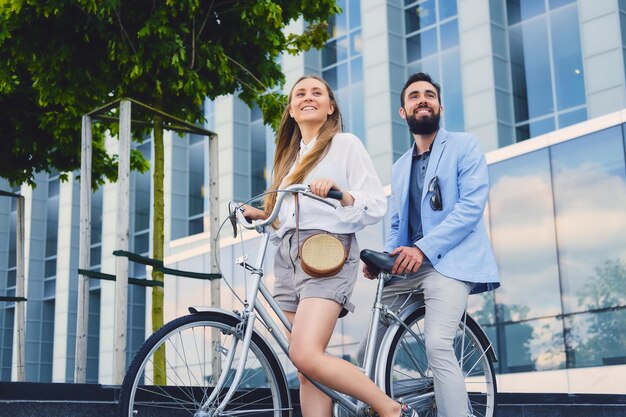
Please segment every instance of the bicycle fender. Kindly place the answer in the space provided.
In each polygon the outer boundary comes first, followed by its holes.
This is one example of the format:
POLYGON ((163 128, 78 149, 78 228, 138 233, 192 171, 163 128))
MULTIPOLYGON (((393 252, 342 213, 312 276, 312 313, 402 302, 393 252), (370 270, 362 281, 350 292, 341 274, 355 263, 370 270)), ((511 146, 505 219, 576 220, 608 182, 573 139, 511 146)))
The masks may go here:
POLYGON ((207 306, 191 306, 187 308, 189 309, 188 310, 191 314, 195 314, 209 312, 213 312, 231 316, 240 320, 240 317, 238 316, 234 313, 230 311, 215 307, 207 306))

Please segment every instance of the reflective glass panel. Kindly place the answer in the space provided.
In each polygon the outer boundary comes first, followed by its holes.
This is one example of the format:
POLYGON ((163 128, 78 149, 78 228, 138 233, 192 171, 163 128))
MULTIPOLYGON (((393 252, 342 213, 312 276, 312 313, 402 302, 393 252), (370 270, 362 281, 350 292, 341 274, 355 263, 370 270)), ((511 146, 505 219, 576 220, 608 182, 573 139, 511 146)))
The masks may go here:
POLYGON ((12 211, 10 215, 9 238, 8 259, 7 268, 16 268, 17 246, 17 211, 12 211))
POLYGON ((565 313, 584 311, 594 308, 615 306, 620 300, 613 297, 611 283, 620 275, 621 268, 610 266, 626 260, 626 223, 624 215, 626 204, 626 170, 624 158, 624 146, 621 127, 617 126, 553 146, 551 151, 557 235, 559 242, 559 260, 565 313))
POLYGON ((442 53, 442 68, 443 78, 442 83, 443 87, 442 94, 442 103, 444 107, 443 115, 445 119, 445 126, 448 131, 462 131, 464 127, 463 100, 462 91, 461 71, 460 66, 460 55, 459 48, 442 53))
POLYGON ((200 214, 204 212, 204 160, 206 159, 204 141, 189 144, 188 189, 188 214, 190 217, 200 214))
POLYGON ((432 24, 436 23, 435 0, 426 0, 424 1, 420 1, 405 9, 405 29, 406 33, 414 32, 432 24))
POLYGON ((501 162, 489 166, 490 182, 489 205, 491 241, 503 285, 494 293, 500 314, 500 320, 519 320, 561 314, 561 306, 554 218, 549 160, 547 148, 501 162))
POLYGON ((547 41, 547 29, 545 16, 510 29, 511 57, 513 71, 513 85, 516 121, 521 121, 538 117, 547 113, 553 112, 552 89, 552 83, 550 70, 549 47, 547 41))
POLYGON ((436 53, 438 52, 437 37, 436 29, 431 29, 407 38, 407 61, 412 62, 436 53))
MULTIPOLYGON (((568 367, 572 368, 609 365, 626 365, 626 352, 624 348, 626 344, 626 309, 619 310, 595 313, 579 314, 565 318, 565 323, 567 330, 568 367)), ((625 290, 623 282, 626 282, 626 275, 623 270, 621 291, 625 290)))
POLYGON ((557 106, 559 110, 585 104, 585 93, 583 67, 582 60, 577 8, 573 6, 564 8, 551 13, 552 47, 554 62, 555 83, 557 99, 557 106))
POLYGON ((99 245, 97 246, 92 246, 90 250, 90 265, 92 268, 101 264, 101 246, 99 245))
POLYGON ((191 235, 201 233, 204 231, 203 224, 203 219, 201 216, 200 218, 190 219, 188 223, 189 233, 191 235))
POLYGON ((549 0, 549 8, 551 9, 555 9, 564 5, 565 5, 577 2, 575 1, 577 0, 549 0))
POLYGON ((351 80, 353 84, 356 83, 363 81, 363 62, 361 57, 354 59, 350 62, 351 80))
POLYGON ((349 0, 349 25, 351 30, 361 26, 361 21, 360 0, 349 0))
POLYGON ((14 287, 16 286, 16 269, 12 269, 8 271, 7 272, 7 288, 14 287))
POLYGON ((351 56, 360 55, 362 52, 362 35, 360 30, 359 30, 357 31, 356 31, 350 35, 350 54, 351 56))
POLYGON ((507 0, 507 12, 509 25, 519 22, 541 14, 545 12, 545 4, 544 0, 507 0))
POLYGON ((265 126, 262 119, 259 119, 250 124, 251 132, 250 157, 251 161, 250 167, 251 171, 251 196, 257 195, 263 192, 266 188, 265 167, 265 161, 266 157, 265 152, 266 148, 265 147, 266 138, 265 133, 265 126))
POLYGON ((347 23, 346 4, 345 0, 337 0, 336 4, 342 9, 341 13, 333 16, 329 20, 329 33, 331 38, 339 37, 347 33, 347 23))
POLYGON ((102 188, 99 188, 98 190, 92 193, 91 204, 92 204, 91 213, 91 245, 101 242, 102 230, 102 188))
MULTIPOLYGON (((134 231, 139 231, 149 229, 150 210, 151 200, 150 192, 151 174, 148 172, 141 174, 133 171, 133 174, 135 183, 134 196, 134 231)), ((146 160, 150 161, 151 157, 151 142, 147 142, 142 144, 137 148, 143 155, 146 160)))
POLYGON ((550 318, 517 323, 505 324, 500 335, 501 347, 499 361, 500 373, 506 373, 539 371, 565 368, 565 348, 563 336, 563 326, 561 320, 550 318))
POLYGON ((56 265, 57 267, 56 261, 56 257, 55 257, 45 261, 44 266, 44 277, 48 278, 56 276, 56 265))
POLYGON ((559 128, 567 127, 568 126, 587 120, 587 112, 585 108, 573 111, 562 114, 558 117, 559 124, 559 128))
POLYGON ((553 131, 555 127, 554 117, 549 117, 549 118, 532 122, 530 124, 530 137, 536 137, 543 134, 553 131))
POLYGON ((457 15, 457 0, 438 0, 439 12, 439 19, 442 20, 457 15))
POLYGON ((454 47, 459 45, 458 19, 455 19, 447 23, 441 25, 440 29, 441 45, 441 49, 443 50, 454 47))
POLYGON ((334 91, 336 89, 337 81, 337 67, 333 67, 322 71, 322 78, 327 81, 327 82, 331 87, 334 91))
POLYGON ((149 253, 149 232, 145 232, 141 233, 135 235, 133 248, 133 252, 140 254, 149 253))
POLYGON ((52 298, 55 296, 56 286, 56 280, 54 279, 50 279, 48 280, 44 280, 44 298, 52 298))
POLYGON ((322 53, 322 66, 328 66, 347 59, 348 53, 348 37, 344 37, 339 39, 328 42, 323 48, 322 53))

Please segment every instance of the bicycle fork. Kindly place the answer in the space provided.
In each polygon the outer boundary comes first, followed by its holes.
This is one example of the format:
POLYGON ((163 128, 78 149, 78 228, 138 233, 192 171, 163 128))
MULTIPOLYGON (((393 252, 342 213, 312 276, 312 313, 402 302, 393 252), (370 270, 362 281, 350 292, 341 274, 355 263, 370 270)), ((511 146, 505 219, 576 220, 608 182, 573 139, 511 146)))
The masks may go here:
MULTIPOLYGON (((210 407, 218 396, 221 389, 230 375, 229 371, 234 360, 239 342, 239 337, 234 337, 228 349, 227 357, 221 371, 218 381, 209 397, 194 415, 196 417, 202 417, 214 415, 220 415, 234 395, 243 375, 246 362, 245 358, 249 349, 256 318, 255 312, 245 312, 242 315, 242 320, 232 331, 239 334, 244 333, 242 340, 243 344, 242 351, 243 360, 241 360, 233 377, 233 380, 228 390, 218 406, 211 413, 210 407)), ((221 352, 216 352, 218 357, 221 352)))

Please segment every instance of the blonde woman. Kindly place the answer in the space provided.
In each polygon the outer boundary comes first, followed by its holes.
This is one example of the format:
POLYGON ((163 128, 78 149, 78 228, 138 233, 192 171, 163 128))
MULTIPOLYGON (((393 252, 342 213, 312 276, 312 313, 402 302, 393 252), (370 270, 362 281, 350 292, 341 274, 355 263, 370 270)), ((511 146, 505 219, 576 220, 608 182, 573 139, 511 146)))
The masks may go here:
MULTIPOLYGON (((270 191, 299 183, 308 184, 313 194, 326 198, 330 189, 336 189, 344 194, 336 210, 312 199, 300 198, 296 217, 296 199, 290 196, 281 208, 274 238, 279 244, 275 257, 276 284, 273 296, 292 324, 289 353, 291 359, 299 371, 301 408, 304 417, 323 417, 332 415, 331 400, 314 386, 304 375, 331 388, 356 398, 371 406, 361 410, 361 415, 373 415, 375 411, 380 417, 417 416, 408 406, 396 402, 385 394, 355 366, 345 360, 324 354, 338 318, 355 309, 350 299, 359 270, 359 250, 354 233, 381 220, 386 210, 386 199, 372 162, 360 140, 352 134, 341 132, 341 115, 331 88, 323 79, 315 76, 305 76, 298 80, 290 92, 288 104, 283 114, 279 130, 270 191), (349 253, 342 269, 336 275, 324 278, 313 278, 302 270, 298 257, 298 244, 308 236, 321 231, 332 233, 340 239, 349 253), (299 233, 295 234, 297 217, 299 221, 299 233)), ((274 207, 277 193, 269 193, 264 203, 264 211, 246 205, 243 215, 251 219, 265 219, 274 207)))

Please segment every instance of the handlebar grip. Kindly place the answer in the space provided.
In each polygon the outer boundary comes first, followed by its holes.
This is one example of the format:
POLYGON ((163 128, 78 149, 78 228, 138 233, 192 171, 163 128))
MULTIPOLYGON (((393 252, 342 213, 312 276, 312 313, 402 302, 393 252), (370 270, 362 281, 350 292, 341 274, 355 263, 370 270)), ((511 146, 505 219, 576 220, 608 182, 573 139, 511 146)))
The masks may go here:
POLYGON ((335 199, 337 200, 341 200, 343 197, 343 192, 334 189, 330 189, 327 195, 327 198, 335 199))

